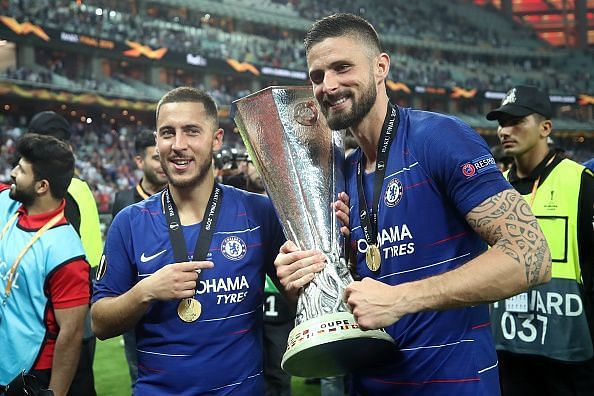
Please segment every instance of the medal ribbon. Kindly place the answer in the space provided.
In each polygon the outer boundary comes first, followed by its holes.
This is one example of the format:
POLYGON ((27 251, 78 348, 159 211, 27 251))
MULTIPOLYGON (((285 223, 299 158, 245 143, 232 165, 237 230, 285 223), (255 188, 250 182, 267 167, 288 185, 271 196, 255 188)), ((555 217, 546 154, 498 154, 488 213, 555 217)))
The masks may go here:
MULTIPOLYGON (((64 216, 64 212, 62 211, 53 217, 41 228, 37 231, 21 251, 14 261, 9 271, 5 288, 5 301, 10 295, 14 275, 19 266, 22 259, 27 252, 38 239, 48 230, 59 222, 64 216)), ((19 214, 15 213, 8 221, 3 228, 0 234, 0 240, 3 238, 9 228, 16 220, 19 214)))
MULTIPOLYGON (((197 239, 192 259, 194 261, 202 261, 206 259, 207 253, 211 243, 221 206, 223 191, 219 185, 215 183, 207 204, 205 213, 203 217, 203 223, 197 239)), ((163 191, 163 205, 168 226, 169 236, 173 249, 174 258, 176 262, 184 262, 188 260, 188 252, 182 230, 177 208, 172 199, 168 187, 163 191)))
POLYGON ((366 240, 369 245, 375 245, 377 241, 379 204, 379 199, 386 171, 389 149, 392 143, 398 127, 399 121, 399 116, 398 107, 389 103, 387 112, 379 139, 377 153, 376 164, 373 185, 373 199, 371 208, 372 213, 368 216, 368 206, 366 200, 363 186, 362 159, 357 162, 357 189, 359 201, 359 209, 360 223, 366 240))

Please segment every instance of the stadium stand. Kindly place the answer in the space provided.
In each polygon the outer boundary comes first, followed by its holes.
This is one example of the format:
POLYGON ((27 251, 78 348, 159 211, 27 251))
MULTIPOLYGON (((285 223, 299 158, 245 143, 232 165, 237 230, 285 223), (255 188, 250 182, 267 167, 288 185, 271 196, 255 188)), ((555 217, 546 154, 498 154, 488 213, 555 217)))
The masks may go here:
MULTIPOLYGON (((99 201, 107 201, 103 196, 134 183, 136 176, 128 143, 137 129, 152 126, 155 101, 166 91, 182 84, 208 89, 221 107, 221 118, 228 133, 234 129, 228 113, 233 100, 269 85, 307 85, 305 58, 301 43, 304 33, 313 20, 336 11, 351 12, 364 16, 377 27, 392 61, 388 90, 393 101, 401 105, 455 114, 475 128, 494 146, 494 124, 485 120, 483 115, 497 104, 510 86, 522 83, 536 85, 550 93, 555 114, 556 141, 576 157, 592 157, 594 85, 594 51, 554 47, 541 39, 528 25, 509 18, 492 6, 481 7, 465 0, 416 2, 397 0, 370 3, 364 0, 265 0, 150 0, 146 1, 88 0, 17 0, 0 2, 0 37, 8 44, 1 47, 0 86, 3 93, 1 128, 2 155, 0 175, 6 181, 11 147, 27 119, 37 110, 51 108, 61 113, 71 121, 78 148, 77 167, 96 188, 99 201)), ((239 144, 237 135, 226 133, 231 145, 239 144)))

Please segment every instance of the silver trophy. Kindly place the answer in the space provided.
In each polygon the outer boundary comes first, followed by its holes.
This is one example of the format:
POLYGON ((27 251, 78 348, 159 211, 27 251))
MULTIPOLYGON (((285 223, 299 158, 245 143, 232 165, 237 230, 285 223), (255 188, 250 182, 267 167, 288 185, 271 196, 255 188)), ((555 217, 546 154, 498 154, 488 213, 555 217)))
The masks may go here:
POLYGON ((343 165, 344 159, 344 131, 331 131, 308 86, 286 87, 270 87, 235 101, 236 109, 235 121, 252 160, 264 181, 267 192, 275 207, 287 238, 295 242, 301 250, 318 249, 326 255, 327 265, 300 293, 297 307, 295 325, 289 336, 287 349, 281 363, 283 369, 291 375, 302 377, 319 377, 334 376, 371 366, 393 347, 394 341, 384 330, 361 331, 343 299, 344 289, 353 280, 343 254, 343 239, 340 233, 340 225, 331 206, 344 187, 343 165))

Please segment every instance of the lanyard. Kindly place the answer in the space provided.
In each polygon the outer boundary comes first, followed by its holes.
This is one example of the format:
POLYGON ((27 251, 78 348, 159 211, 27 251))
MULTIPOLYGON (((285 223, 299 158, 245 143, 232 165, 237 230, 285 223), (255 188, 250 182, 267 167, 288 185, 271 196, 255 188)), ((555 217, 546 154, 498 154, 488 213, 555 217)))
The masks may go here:
MULTIPOLYGON (((219 185, 215 183, 206 207, 205 218, 203 218, 203 224, 196 242, 192 260, 197 261, 201 261, 205 259, 211 243, 219 213, 222 199, 223 191, 219 185)), ((173 249, 174 259, 178 262, 184 262, 188 260, 188 252, 182 230, 177 208, 170 195, 169 188, 166 188, 163 193, 163 205, 168 226, 169 236, 173 249)))
MULTIPOLYGON (((532 208, 536 195, 537 190, 541 179, 541 173, 534 182, 533 185, 530 198, 529 206, 532 208)), ((543 167, 543 172, 552 163, 556 156, 556 154, 554 154, 546 163, 544 169, 543 167)))
MULTIPOLYGON (((529 205, 532 208, 536 195, 539 185, 541 178, 543 172, 545 172, 547 167, 549 167, 556 157, 556 154, 552 154, 554 155, 549 159, 540 173, 533 183, 533 184, 530 196, 529 205)), ((510 176, 509 172, 507 176, 508 182, 510 177, 510 176)))
POLYGON ((373 199, 371 209, 371 215, 367 216, 368 207, 365 196, 363 185, 363 177, 362 173, 361 158, 357 164, 357 188, 360 208, 359 209, 360 223, 367 243, 375 246, 377 237, 378 225, 379 198, 386 172, 389 150, 399 123, 399 113, 397 107, 389 104, 386 116, 378 143, 376 165, 373 184, 373 199))
MULTIPOLYGON (((22 259, 27 252, 36 241, 49 229, 59 222, 64 217, 64 212, 62 211, 47 222, 43 227, 39 229, 20 252, 18 256, 15 259, 9 271, 5 288, 5 296, 4 303, 9 296, 10 296, 14 275, 19 266, 22 259)), ((15 221, 18 217, 19 213, 15 213, 8 221, 5 225, 0 234, 0 240, 3 238, 9 228, 15 221)))

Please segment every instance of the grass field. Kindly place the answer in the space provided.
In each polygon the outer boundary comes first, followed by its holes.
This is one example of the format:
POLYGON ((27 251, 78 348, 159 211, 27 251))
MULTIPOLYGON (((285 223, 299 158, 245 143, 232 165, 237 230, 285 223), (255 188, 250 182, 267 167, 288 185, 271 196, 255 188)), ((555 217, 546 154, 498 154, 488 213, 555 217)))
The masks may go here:
MULTIPOLYGON (((97 340, 96 351, 94 365, 95 385, 98 396, 123 396, 130 395, 130 380, 127 365, 124 354, 124 349, 120 341, 122 337, 118 337, 104 341, 97 340)), ((294 396, 316 396, 320 395, 319 385, 306 385, 303 379, 299 378, 293 378, 292 385, 292 391, 294 396)))

